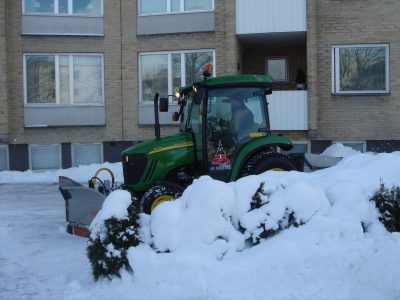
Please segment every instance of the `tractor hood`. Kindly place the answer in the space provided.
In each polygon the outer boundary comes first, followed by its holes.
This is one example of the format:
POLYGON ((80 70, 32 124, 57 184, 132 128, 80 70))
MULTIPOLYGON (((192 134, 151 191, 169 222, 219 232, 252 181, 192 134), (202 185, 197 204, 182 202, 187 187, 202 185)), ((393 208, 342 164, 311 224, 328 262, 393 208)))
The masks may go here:
POLYGON ((122 158, 124 177, 124 184, 127 189, 134 193, 140 193, 144 192, 156 184, 156 182, 165 180, 170 173, 183 166, 193 165, 195 160, 194 145, 191 132, 181 132, 181 133, 163 138, 146 141, 133 146, 122 152, 122 158))
POLYGON ((160 139, 155 139, 142 142, 135 145, 123 151, 122 154, 123 158, 128 155, 137 154, 154 155, 181 148, 190 147, 194 146, 192 137, 191 133, 186 132, 182 132, 175 135, 164 137, 160 139))

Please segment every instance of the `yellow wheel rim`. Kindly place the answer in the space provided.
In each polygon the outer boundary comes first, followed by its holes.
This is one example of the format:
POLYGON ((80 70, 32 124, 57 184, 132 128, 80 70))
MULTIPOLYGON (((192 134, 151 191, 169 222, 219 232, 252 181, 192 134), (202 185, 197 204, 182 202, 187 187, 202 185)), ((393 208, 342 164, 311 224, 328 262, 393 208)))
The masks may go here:
POLYGON ((286 171, 284 169, 280 168, 274 168, 270 169, 270 171, 286 171))
POLYGON ((162 195, 158 197, 153 201, 153 202, 151 206, 151 211, 152 211, 160 204, 164 202, 174 200, 174 197, 170 195, 162 195))

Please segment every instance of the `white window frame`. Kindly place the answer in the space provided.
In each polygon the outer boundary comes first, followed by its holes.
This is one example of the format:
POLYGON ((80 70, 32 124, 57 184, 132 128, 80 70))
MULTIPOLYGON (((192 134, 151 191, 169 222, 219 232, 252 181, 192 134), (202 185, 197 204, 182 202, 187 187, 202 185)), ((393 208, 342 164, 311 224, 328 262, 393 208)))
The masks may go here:
MULTIPOLYGON (((140 0, 137 0, 138 14, 138 16, 158 15, 170 14, 191 13, 207 12, 214 11, 215 9, 215 0, 212 0, 212 8, 209 10, 195 10, 185 11, 184 8, 184 0, 180 0, 180 10, 178 11, 171 11, 171 6, 172 8, 171 1, 173 0, 164 0, 167 1, 167 11, 163 12, 149 13, 141 13, 141 7, 140 0)), ((151 0, 147 0, 145 1, 149 1, 151 0)))
POLYGON ((101 162, 100 163, 104 162, 104 154, 103 143, 71 143, 71 158, 72 166, 75 166, 75 160, 74 147, 78 145, 100 145, 100 158, 101 162))
MULTIPOLYGON (((304 140, 299 140, 295 141, 292 141, 293 146, 294 145, 299 144, 303 145, 307 145, 307 152, 303 152, 306 154, 312 153, 311 152, 311 142, 306 140, 302 141, 304 140)), ((277 153, 281 153, 284 151, 280 148, 279 147, 277 153)))
MULTIPOLYGON (((176 91, 173 91, 172 63, 172 54, 181 54, 181 87, 187 85, 185 75, 184 77, 185 71, 186 62, 185 58, 185 54, 190 53, 213 52, 213 77, 216 73, 215 67, 216 63, 215 62, 215 49, 200 49, 198 50, 193 50, 175 51, 153 52, 145 52, 139 53, 139 74, 138 79, 140 104, 144 104, 153 103, 150 101, 143 101, 142 94, 142 74, 141 57, 148 55, 168 55, 168 95, 174 95, 176 91)), ((169 98, 170 102, 173 100, 169 98)))
POLYGON ((280 56, 282 57, 267 57, 265 61, 265 74, 271 76, 274 82, 279 83, 288 83, 289 81, 289 62, 288 57, 280 56), (273 61, 274 60, 284 60, 285 62, 285 79, 281 80, 275 80, 271 74, 269 74, 268 69, 269 61, 273 61))
POLYGON ((73 0, 68 0, 68 13, 59 13, 59 0, 53 0, 54 2, 54 9, 53 13, 43 12, 45 13, 35 12, 26 12, 25 9, 25 0, 21 0, 22 2, 22 14, 25 15, 50 15, 71 16, 76 16, 97 17, 103 17, 104 15, 104 0, 100 0, 100 14, 79 14, 73 13, 73 0))
MULTIPOLYGON (((8 146, 4 146, 0 145, 0 149, 5 149, 6 151, 6 168, 5 170, 9 170, 10 166, 9 157, 9 150, 8 146)), ((4 171, 4 170, 0 170, 0 172, 3 171, 4 171)))
POLYGON ((333 144, 342 144, 347 147, 352 147, 347 144, 358 144, 362 145, 362 153, 365 153, 366 151, 366 141, 362 141, 346 140, 337 140, 339 141, 334 141, 333 144))
MULTIPOLYGON (((57 146, 59 151, 59 155, 58 169, 61 169, 62 167, 62 149, 61 144, 29 144, 29 169, 33 171, 32 166, 32 147, 49 146, 57 146)), ((36 171, 47 171, 44 169, 42 170, 33 170, 36 171)), ((53 170, 58 170, 56 169, 50 169, 53 170)))
POLYGON ((50 53, 23 53, 23 74, 24 96, 24 106, 27 107, 64 106, 105 106, 104 83, 104 53, 56 53, 58 54, 50 53), (27 94, 27 70, 26 57, 29 56, 55 56, 55 79, 56 99, 56 103, 28 103, 27 94), (82 103, 76 104, 74 100, 74 81, 73 76, 74 72, 73 57, 75 56, 100 56, 101 58, 102 101, 98 103, 82 103), (60 56, 69 56, 69 95, 70 99, 69 104, 61 104, 60 97, 59 64, 59 60, 60 56))
POLYGON ((389 65, 390 59, 390 44, 349 44, 347 45, 333 45, 332 48, 332 77, 331 75, 332 81, 332 94, 341 95, 357 95, 380 94, 388 94, 390 90, 389 88, 390 80, 390 69, 389 71, 390 63, 389 65), (373 48, 380 48, 384 47, 385 51, 386 59, 385 64, 386 74, 385 72, 386 79, 385 90, 383 91, 370 90, 360 91, 340 91, 340 80, 339 75, 340 77, 339 64, 339 50, 343 48, 356 48, 354 47, 373 48))

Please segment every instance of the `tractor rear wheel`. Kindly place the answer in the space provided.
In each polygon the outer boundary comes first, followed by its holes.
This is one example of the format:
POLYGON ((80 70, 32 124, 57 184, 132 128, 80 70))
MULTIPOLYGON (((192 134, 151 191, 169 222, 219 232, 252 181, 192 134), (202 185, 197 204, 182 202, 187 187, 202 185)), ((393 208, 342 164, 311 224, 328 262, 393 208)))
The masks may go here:
POLYGON ((171 201, 176 199, 181 196, 181 192, 176 189, 162 185, 156 185, 147 191, 143 196, 141 200, 141 211, 145 213, 150 215, 155 208, 160 204, 167 201, 171 201))
POLYGON ((272 152, 260 152, 248 160, 244 165, 241 170, 239 177, 242 177, 250 175, 257 175, 269 170, 280 171, 290 171, 296 169, 295 165, 289 156, 278 153, 272 152))

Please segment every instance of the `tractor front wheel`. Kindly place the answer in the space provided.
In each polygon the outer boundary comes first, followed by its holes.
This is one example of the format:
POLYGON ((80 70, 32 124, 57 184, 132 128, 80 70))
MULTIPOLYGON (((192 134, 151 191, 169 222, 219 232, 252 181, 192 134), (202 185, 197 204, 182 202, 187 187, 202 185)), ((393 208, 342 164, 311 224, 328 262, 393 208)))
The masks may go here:
POLYGON ((181 196, 181 192, 176 189, 171 188, 163 185, 156 185, 147 191, 143 196, 141 200, 141 211, 145 213, 150 215, 155 208, 162 203, 167 201, 171 201, 181 196))
POLYGON ((239 178, 250 175, 257 175, 270 170, 277 171, 289 171, 297 169, 289 156, 278 153, 272 152, 260 152, 248 160, 244 165, 241 170, 239 178))

